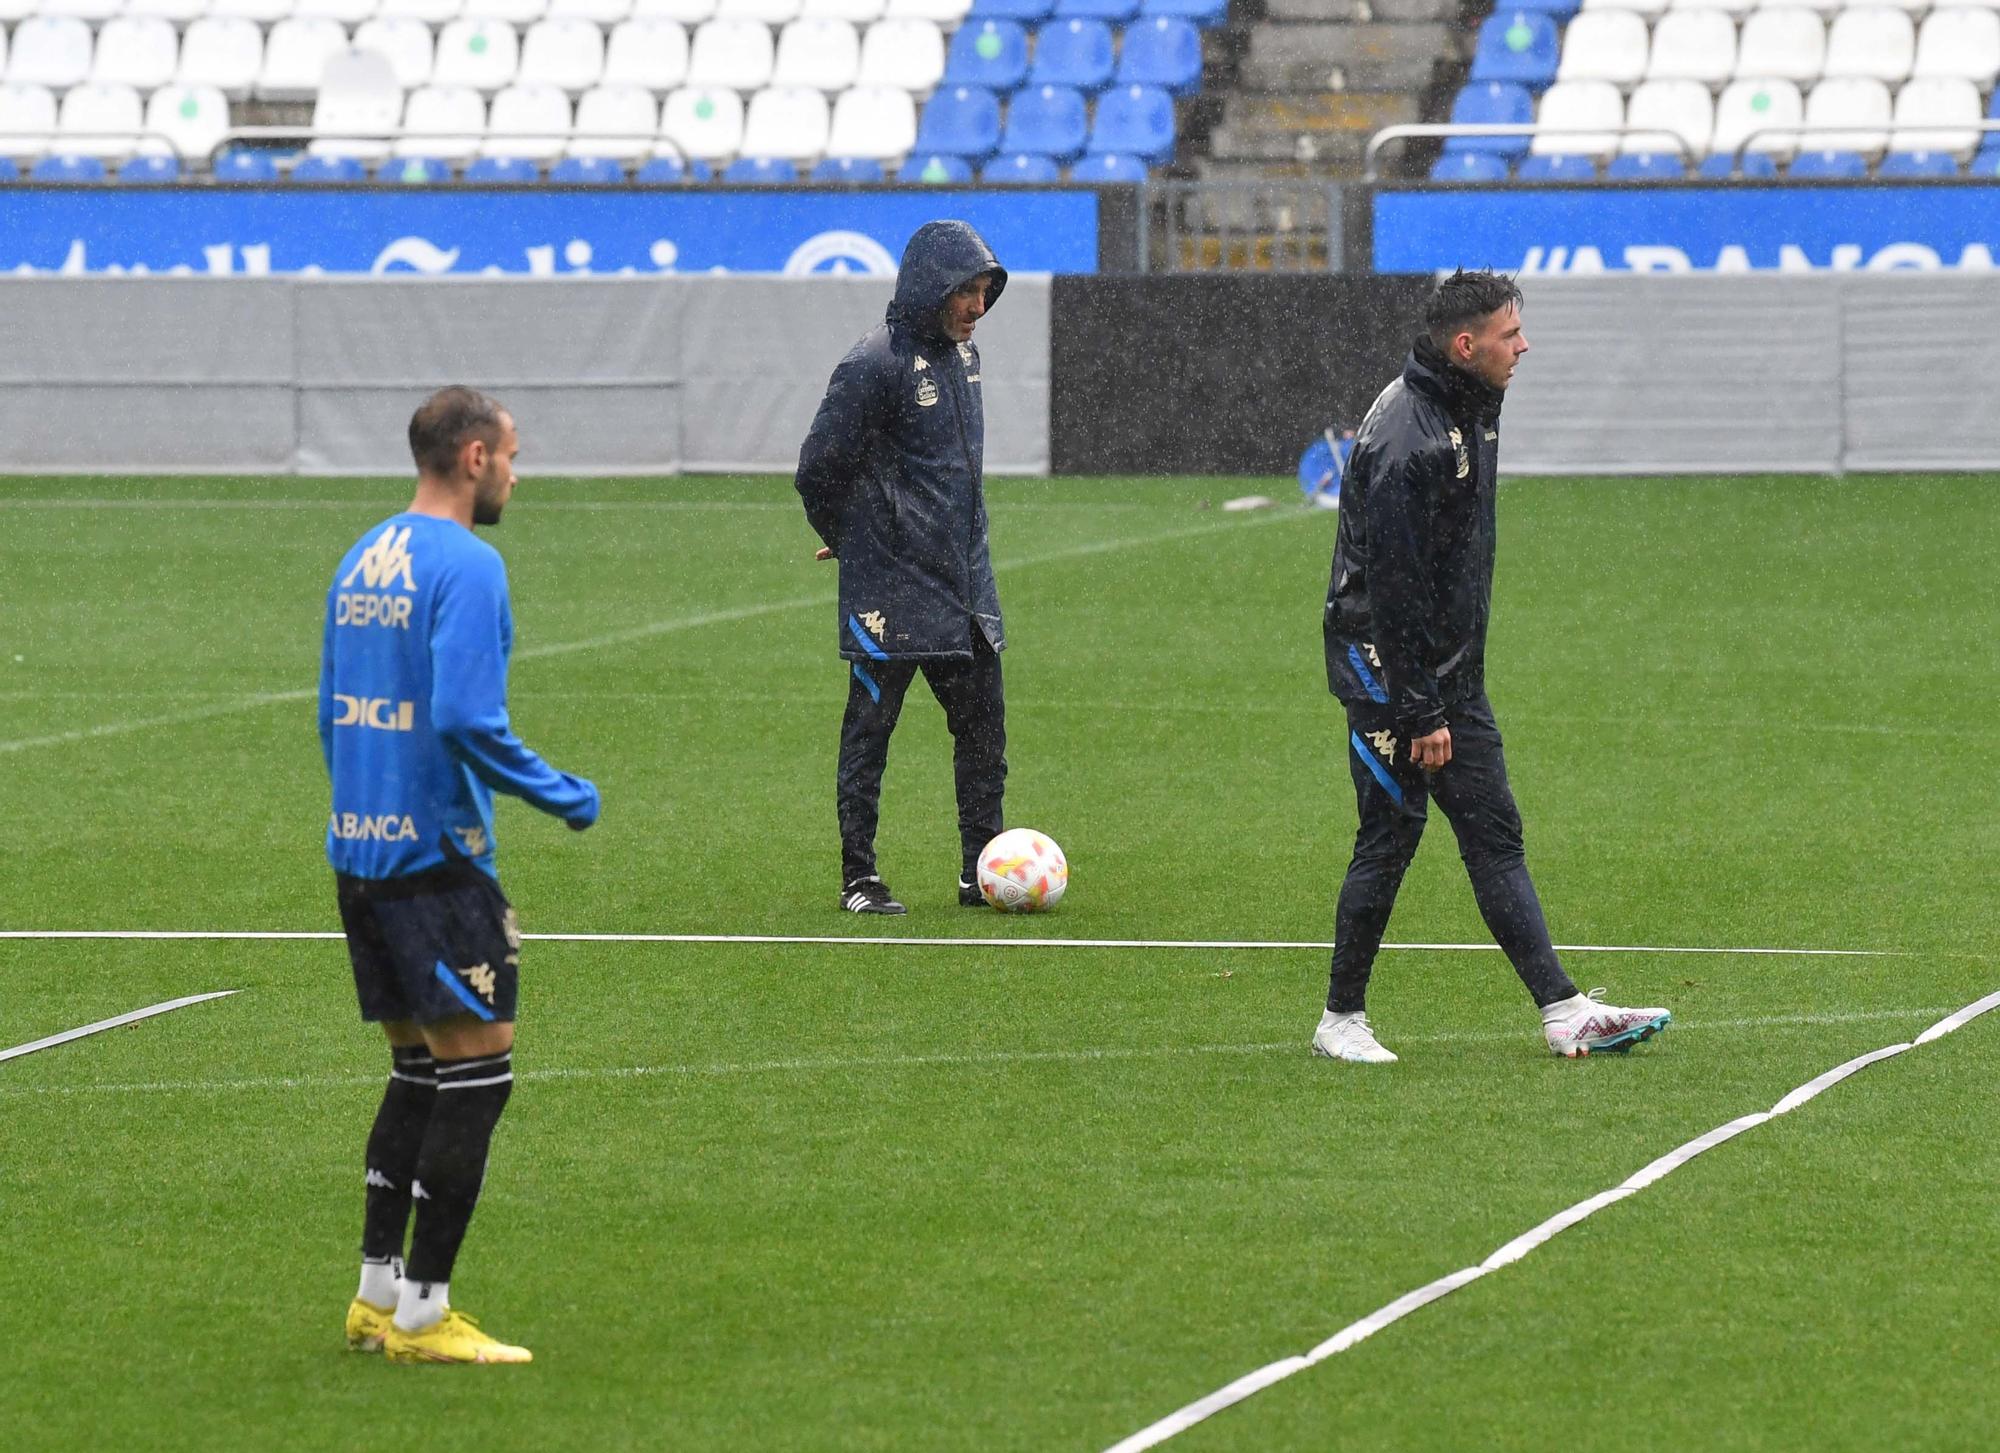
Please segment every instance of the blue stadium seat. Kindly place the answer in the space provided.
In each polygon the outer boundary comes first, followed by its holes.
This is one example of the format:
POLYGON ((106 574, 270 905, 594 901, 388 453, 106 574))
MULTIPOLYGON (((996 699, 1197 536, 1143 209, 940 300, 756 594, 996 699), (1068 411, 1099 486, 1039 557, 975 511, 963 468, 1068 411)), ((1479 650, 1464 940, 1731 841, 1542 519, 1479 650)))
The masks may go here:
POLYGON ((821 160, 810 173, 810 180, 817 182, 877 183, 884 181, 884 171, 880 162, 872 159, 844 157, 829 157, 821 160))
POLYGON ((317 184, 348 184, 364 182, 366 178, 366 168, 358 158, 308 155, 293 166, 287 178, 294 183, 317 184))
POLYGON ((540 180, 540 172, 533 160, 517 157, 480 157, 467 166, 461 178, 464 182, 482 184, 531 184, 540 180))
POLYGON ((1429 174, 1429 180, 1447 182, 1490 182, 1508 180, 1509 166, 1506 158, 1496 153, 1469 151, 1447 152, 1438 157, 1429 174))
POLYGON ((0 157, 0 182, 19 181, 21 173, 17 163, 12 157, 0 157))
POLYGON ((280 177, 274 157, 268 152, 244 150, 230 150, 218 157, 214 164, 214 178, 219 183, 262 185, 276 182, 280 177))
POLYGON ((1018 21, 1039 21, 1051 15, 1053 0, 974 0, 968 19, 969 23, 989 19, 1006 19, 1018 21))
POLYGON ((547 179, 552 183, 574 185, 621 185, 627 180, 624 168, 618 160, 600 157, 566 157, 552 164, 547 179))
MULTIPOLYGON (((1768 153, 1754 152, 1743 155, 1741 168, 1742 178, 1746 180, 1762 180, 1775 179, 1778 174, 1776 159, 1768 153)), ((1729 153, 1717 153, 1706 157, 1698 168, 1696 175, 1703 180, 1731 180, 1735 174, 1734 158, 1729 153)))
POLYGON ((1960 171, 1955 155, 1943 152, 1890 152, 1878 167, 1877 176, 1889 178, 1924 178, 1957 177, 1960 171))
POLYGON ((1687 176, 1686 165, 1682 157, 1674 153, 1622 153, 1611 158, 1604 174, 1604 180, 1634 181, 1682 180, 1687 176))
POLYGON ((167 184, 179 181, 183 172, 178 157, 167 155, 142 155, 129 158, 118 168, 117 178, 123 184, 167 184))
POLYGON ((1054 14, 1057 19, 1083 18, 1122 22, 1135 18, 1139 11, 1140 0, 1056 0, 1054 14))
POLYGON ((780 158, 738 157, 725 171, 722 179, 725 183, 767 185, 791 183, 797 181, 797 167, 789 160, 780 158))
POLYGON ((1149 169, 1143 158, 1121 153, 1103 152, 1088 154, 1071 169, 1070 180, 1079 183, 1136 183, 1145 180, 1149 169))
POLYGON ((922 110, 915 150, 981 158, 992 155, 999 145, 1001 129, 1001 110, 994 93, 977 87, 955 86, 937 90, 922 110))
POLYGON ((1496 13, 1481 24, 1470 78, 1471 82, 1498 81, 1517 83, 1539 91, 1555 79, 1560 46, 1557 24, 1548 15, 1534 11, 1508 10, 1496 13))
POLYGON ((711 169, 705 161, 686 163, 675 157, 655 157, 644 164, 635 175, 634 182, 651 185, 676 184, 691 181, 709 181, 712 177, 711 169))
POLYGON ((1515 0, 1514 8, 1525 11, 1532 11, 1544 13, 1559 21, 1566 21, 1578 13, 1583 0, 1515 0))
POLYGON ((1549 155, 1532 155, 1522 161, 1516 172, 1516 179, 1523 181, 1546 181, 1563 182, 1596 180, 1598 173, 1595 160, 1591 156, 1575 154, 1553 154, 1549 155))
POLYGON ((988 163, 982 170, 979 180, 990 183, 1018 183, 1039 184, 1059 182, 1061 178, 1060 166, 1052 156, 1024 153, 1011 153, 988 163))
POLYGON ((1155 163, 1167 160, 1173 152, 1176 132, 1174 102, 1167 92, 1150 86, 1125 86, 1108 91, 1099 100, 1087 150, 1094 152, 1130 152, 1155 163))
POLYGON ((1204 27, 1218 25, 1227 19, 1228 0, 1142 0, 1140 12, 1142 16, 1162 16, 1184 18, 1204 27))
POLYGON ((1014 90, 1025 82, 1029 63, 1027 33, 1019 23, 1004 19, 974 20, 962 25, 951 39, 943 81, 944 86, 976 86, 1003 92, 1014 90))
POLYGON ((99 182, 106 180, 106 170, 102 161, 92 157, 68 156, 45 156, 36 161, 30 173, 30 180, 37 182, 76 183, 99 182))
POLYGON ((1115 67, 1115 50, 1110 28, 1100 20, 1071 18, 1043 25, 1037 35, 1034 58, 1029 77, 1029 84, 1069 86, 1086 91, 1098 90, 1109 84, 1115 67))
POLYGON ((1802 152, 1791 162, 1787 175, 1795 179, 1846 179, 1867 178, 1868 164, 1865 157, 1857 152, 1828 149, 1802 152))
POLYGON ((434 185, 452 181, 452 171, 449 164, 439 159, 409 157, 386 159, 375 168, 376 181, 417 185, 434 185))
MULTIPOLYGON (((1470 84, 1461 89, 1454 101, 1449 119, 1452 124, 1532 124, 1534 117, 1534 101, 1526 87, 1512 82, 1490 81, 1470 84)), ((1488 152, 1507 157, 1518 157, 1527 154, 1531 139, 1528 135, 1512 136, 1472 136, 1446 138, 1444 150, 1449 154, 1467 151, 1488 152)))
POLYGON ((973 169, 966 157, 950 154, 917 152, 908 157, 895 178, 900 182, 934 184, 965 183, 973 180, 973 169))
POLYGON ((1041 154, 1068 161, 1082 152, 1089 129, 1084 99, 1080 93, 1067 87, 1043 86, 1029 88, 1016 94, 1011 103, 1001 145, 1005 151, 1041 154))
POLYGON ((1117 85, 1153 85, 1182 96, 1200 89, 1203 66, 1200 33, 1192 22, 1174 16, 1145 19, 1125 27, 1116 74, 1117 85))

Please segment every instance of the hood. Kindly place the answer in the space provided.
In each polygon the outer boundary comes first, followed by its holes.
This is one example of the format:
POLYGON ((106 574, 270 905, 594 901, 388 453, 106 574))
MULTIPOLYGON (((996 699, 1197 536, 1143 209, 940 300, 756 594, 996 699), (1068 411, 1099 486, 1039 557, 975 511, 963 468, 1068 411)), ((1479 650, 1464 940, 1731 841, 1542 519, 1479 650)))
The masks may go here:
POLYGON ((1505 394, 1448 361, 1427 335, 1418 335, 1405 366, 1405 379, 1438 399, 1454 417, 1490 423, 1498 418, 1505 394))
POLYGON ((998 300, 1008 277, 984 239, 969 223, 953 220, 926 222, 911 238, 902 255, 894 297, 886 314, 891 327, 903 327, 928 340, 939 338, 938 315, 946 298, 970 279, 988 271, 996 275, 986 296, 989 309, 998 300))

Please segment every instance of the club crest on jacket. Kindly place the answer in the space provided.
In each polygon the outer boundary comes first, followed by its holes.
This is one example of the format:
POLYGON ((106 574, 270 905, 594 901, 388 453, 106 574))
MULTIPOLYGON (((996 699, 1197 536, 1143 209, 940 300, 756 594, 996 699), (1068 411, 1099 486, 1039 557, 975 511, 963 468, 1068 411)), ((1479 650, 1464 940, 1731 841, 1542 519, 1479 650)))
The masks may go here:
POLYGON ((935 381, 928 376, 919 380, 915 392, 915 400, 919 407, 927 408, 934 405, 938 398, 938 391, 935 381))

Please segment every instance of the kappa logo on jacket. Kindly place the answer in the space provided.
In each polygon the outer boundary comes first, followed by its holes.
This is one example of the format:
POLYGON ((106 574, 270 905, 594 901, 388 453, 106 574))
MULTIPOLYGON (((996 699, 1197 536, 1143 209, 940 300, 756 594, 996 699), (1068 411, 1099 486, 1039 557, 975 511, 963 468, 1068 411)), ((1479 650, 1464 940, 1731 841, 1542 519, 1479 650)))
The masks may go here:
POLYGON ((1383 730, 1368 732, 1366 735, 1370 743, 1385 760, 1394 762, 1398 739, 1390 732, 1383 730))
POLYGON ((1461 431, 1453 427, 1449 432, 1449 438, 1454 450, 1456 462, 1456 477, 1460 479, 1470 478, 1471 466, 1469 454, 1464 443, 1461 431))
POLYGON ((878 640, 883 639, 886 628, 886 620, 882 613, 878 611, 871 610, 860 613, 859 618, 864 627, 878 640))

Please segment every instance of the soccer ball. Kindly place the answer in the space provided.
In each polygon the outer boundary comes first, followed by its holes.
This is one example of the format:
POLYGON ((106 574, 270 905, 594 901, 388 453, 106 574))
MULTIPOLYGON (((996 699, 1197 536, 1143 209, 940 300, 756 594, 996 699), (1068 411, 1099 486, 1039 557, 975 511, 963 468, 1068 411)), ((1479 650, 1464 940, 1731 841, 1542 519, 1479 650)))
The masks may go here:
POLYGON ((1060 847, 1048 835, 1031 829, 1019 828, 1005 831, 993 838, 979 854, 977 870, 978 886, 987 903, 1003 912, 1033 912, 1053 908, 1065 893, 1069 875, 1067 861, 1060 847))

